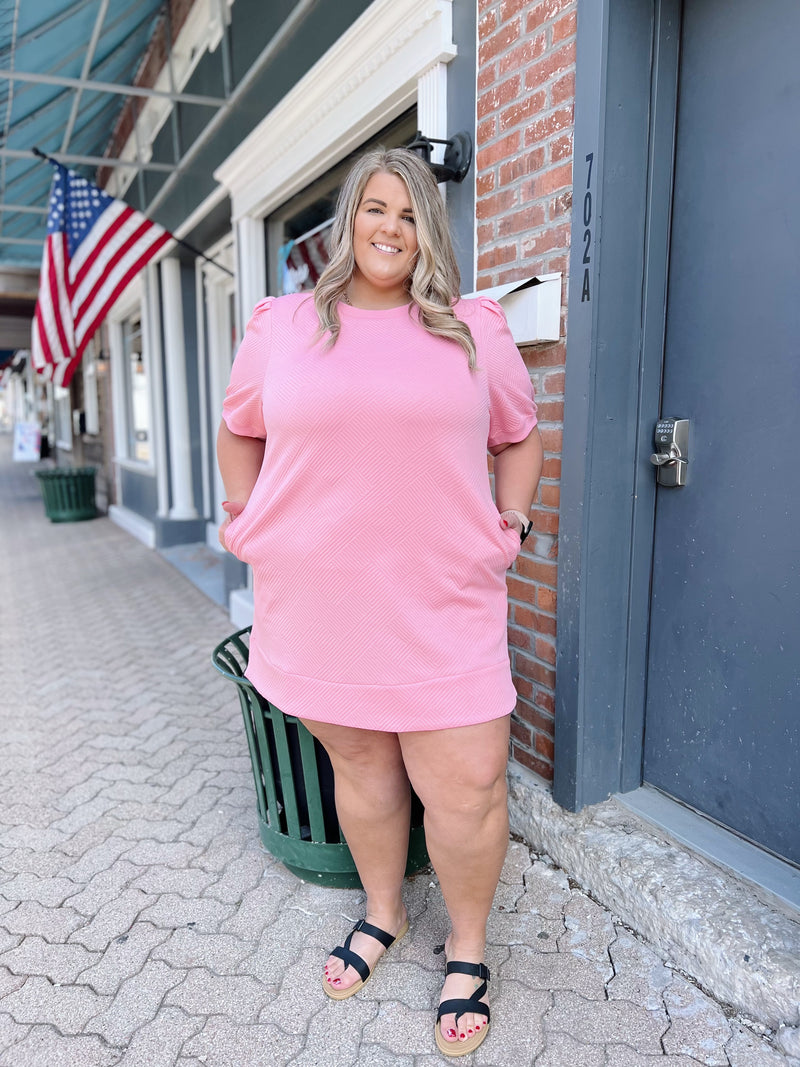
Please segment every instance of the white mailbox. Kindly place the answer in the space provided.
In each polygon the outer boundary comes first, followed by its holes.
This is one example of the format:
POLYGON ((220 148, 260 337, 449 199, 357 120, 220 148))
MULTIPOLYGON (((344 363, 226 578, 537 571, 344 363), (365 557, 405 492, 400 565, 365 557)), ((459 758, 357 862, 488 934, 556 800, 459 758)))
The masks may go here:
POLYGON ((520 280, 471 293, 470 297, 487 296, 499 302, 504 311, 515 342, 519 345, 556 341, 560 339, 561 273, 557 272, 520 280))

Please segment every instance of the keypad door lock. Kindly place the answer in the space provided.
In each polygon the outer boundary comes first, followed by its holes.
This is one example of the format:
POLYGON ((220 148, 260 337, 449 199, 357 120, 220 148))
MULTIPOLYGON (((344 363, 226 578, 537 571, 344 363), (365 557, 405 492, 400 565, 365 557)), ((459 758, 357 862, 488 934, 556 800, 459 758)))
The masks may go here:
POLYGON ((654 440, 656 450, 650 457, 650 462, 657 467, 657 484, 667 487, 686 486, 687 476, 689 436, 689 420, 669 417, 659 419, 655 427, 654 440))

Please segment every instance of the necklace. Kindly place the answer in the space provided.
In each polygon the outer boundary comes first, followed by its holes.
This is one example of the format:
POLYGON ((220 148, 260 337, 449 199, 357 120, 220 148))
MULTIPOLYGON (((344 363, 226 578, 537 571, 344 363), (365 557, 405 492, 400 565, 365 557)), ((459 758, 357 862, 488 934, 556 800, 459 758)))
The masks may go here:
POLYGON ((343 302, 348 306, 352 306, 348 293, 345 291, 342 297, 343 302))

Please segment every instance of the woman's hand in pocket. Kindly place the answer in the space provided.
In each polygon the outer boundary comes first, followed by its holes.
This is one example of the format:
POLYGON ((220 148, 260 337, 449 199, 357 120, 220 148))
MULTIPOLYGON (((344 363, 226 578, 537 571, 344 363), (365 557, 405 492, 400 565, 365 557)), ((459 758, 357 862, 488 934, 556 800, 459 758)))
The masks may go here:
POLYGON ((222 501, 222 509, 226 512, 226 516, 219 528, 219 540, 221 545, 224 549, 228 550, 225 540, 225 532, 231 521, 243 511, 245 504, 237 501, 222 501))

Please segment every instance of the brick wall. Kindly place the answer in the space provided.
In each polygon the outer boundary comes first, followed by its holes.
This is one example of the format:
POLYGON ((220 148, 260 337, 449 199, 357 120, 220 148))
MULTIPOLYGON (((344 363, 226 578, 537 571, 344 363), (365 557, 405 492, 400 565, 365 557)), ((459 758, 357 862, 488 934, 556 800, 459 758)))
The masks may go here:
POLYGON ((572 148, 577 0, 479 0, 479 39, 476 160, 477 172, 478 288, 484 288, 537 274, 563 272, 561 341, 522 349, 536 389, 545 457, 543 475, 532 513, 534 529, 509 576, 509 640, 514 678, 519 697, 512 723, 512 757, 547 780, 552 780, 553 756, 558 508, 563 419, 565 344, 564 330, 572 190, 572 148))

